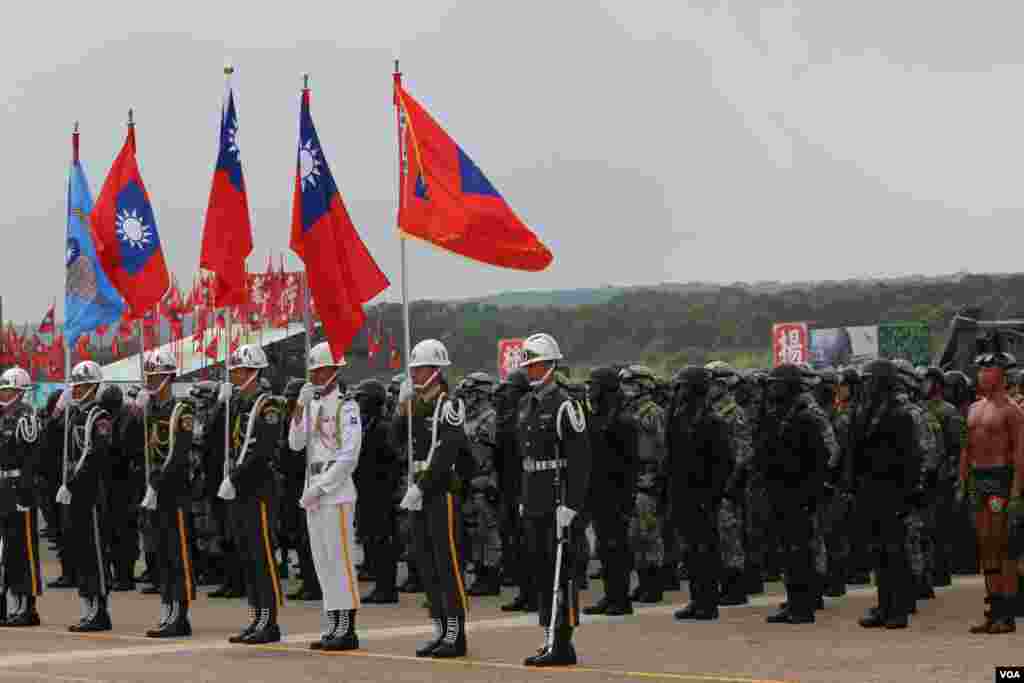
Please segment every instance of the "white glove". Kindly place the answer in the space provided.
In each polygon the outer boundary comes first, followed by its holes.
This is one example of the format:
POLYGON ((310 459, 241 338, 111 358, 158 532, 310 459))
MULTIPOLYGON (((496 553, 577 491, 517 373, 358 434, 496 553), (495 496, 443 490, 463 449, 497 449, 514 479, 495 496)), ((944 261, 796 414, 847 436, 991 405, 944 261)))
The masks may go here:
POLYGON ((319 488, 311 486, 304 491, 299 501, 299 506, 309 511, 314 511, 320 507, 321 492, 319 488))
POLYGON ((16 505, 16 511, 19 512, 29 512, 31 508, 17 504, 16 505))
POLYGON ((224 477, 218 491, 218 497, 224 500, 234 500, 237 494, 234 486, 229 477, 224 477))
POLYGON ((306 382, 300 390, 297 402, 306 410, 312 401, 317 390, 317 387, 311 383, 306 382))
POLYGON ((230 382, 222 382, 218 394, 218 402, 225 403, 231 399, 233 393, 234 387, 230 382))
POLYGON ((155 490, 151 486, 147 486, 146 493, 139 507, 152 511, 157 509, 157 498, 155 490))
POLYGON ((410 379, 405 379, 400 386, 398 398, 398 403, 404 403, 411 400, 414 396, 414 388, 410 379))
POLYGON ((556 519, 559 530, 565 529, 570 526, 577 513, 576 511, 564 506, 559 506, 556 510, 556 519))
POLYGON ((61 485, 56 495, 56 502, 65 505, 70 505, 72 498, 71 492, 65 485, 61 485))
POLYGON ((145 389, 140 389, 135 402, 137 409, 144 412, 151 402, 152 397, 151 392, 145 389))
POLYGON ((400 504, 400 509, 404 509, 414 511, 418 511, 422 509, 422 505, 423 493, 417 484, 411 484, 408 489, 400 504))

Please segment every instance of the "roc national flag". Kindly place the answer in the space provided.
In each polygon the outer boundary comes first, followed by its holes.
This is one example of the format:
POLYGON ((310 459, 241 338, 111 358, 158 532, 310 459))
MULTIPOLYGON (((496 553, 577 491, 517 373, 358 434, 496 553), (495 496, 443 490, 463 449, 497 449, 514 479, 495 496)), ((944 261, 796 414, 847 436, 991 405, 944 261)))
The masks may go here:
POLYGON ((91 214, 91 226, 99 259, 111 282, 127 303, 133 317, 139 318, 161 301, 170 284, 170 277, 165 263, 153 208, 139 171, 136 158, 136 142, 134 125, 130 123, 126 140, 112 166, 91 214))
POLYGON ((100 326, 110 324, 121 318, 125 305, 122 298, 109 279, 99 261, 88 222, 88 218, 93 209, 91 191, 78 156, 78 132, 73 137, 73 158, 68 181, 66 244, 66 288, 64 310, 64 334, 69 348, 74 348, 81 335, 90 333, 100 326))
POLYGON ((226 70, 227 81, 220 126, 220 142, 202 237, 200 267, 214 272, 214 304, 217 308, 248 303, 248 282, 245 260, 254 248, 247 195, 240 158, 237 111, 231 81, 231 67, 226 70))
POLYGON ((333 354, 337 360, 346 351, 365 320, 364 304, 389 286, 389 282, 368 251, 349 216, 331 172, 310 113, 310 92, 305 88, 302 93, 297 160, 293 201, 293 216, 290 246, 305 264, 309 287, 333 354))
POLYGON ((395 79, 395 103, 398 108, 400 145, 402 160, 399 218, 399 228, 406 235, 418 238, 471 259, 506 268, 529 271, 542 271, 550 265, 553 254, 518 217, 477 165, 416 100, 404 90, 397 73, 395 79))

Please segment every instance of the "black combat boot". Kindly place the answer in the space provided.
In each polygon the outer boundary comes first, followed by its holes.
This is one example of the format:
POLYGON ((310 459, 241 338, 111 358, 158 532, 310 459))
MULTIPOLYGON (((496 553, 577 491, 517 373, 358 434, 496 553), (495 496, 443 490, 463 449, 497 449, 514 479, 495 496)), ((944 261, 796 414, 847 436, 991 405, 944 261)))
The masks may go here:
POLYGON ((501 594, 501 582, 498 574, 497 569, 481 565, 479 569, 475 580, 473 584, 467 592, 469 596, 496 596, 501 594))
POLYGON ((435 617, 431 619, 434 632, 432 638, 427 641, 416 650, 416 657, 430 657, 433 652, 441 643, 445 635, 445 622, 443 618, 435 617))
POLYGON ((338 631, 341 619, 342 610, 328 610, 327 615, 327 626, 326 630, 322 635, 320 639, 309 643, 309 649, 314 650, 323 650, 325 643, 334 638, 338 631))
POLYGON ((637 589, 629 596, 631 601, 642 603, 660 603, 663 599, 663 592, 664 580, 660 567, 650 567, 637 570, 639 583, 637 589))
POLYGON ((536 655, 527 658, 523 663, 527 666, 543 667, 564 666, 571 666, 577 664, 577 656, 572 641, 573 628, 565 626, 560 626, 555 629, 553 642, 550 647, 545 647, 536 655))
POLYGON ((91 608, 90 612, 87 616, 80 624, 69 627, 69 631, 74 632, 99 632, 112 630, 112 626, 107 607, 107 599, 103 597, 90 598, 91 608))
POLYGON ((146 636, 152 638, 162 638, 187 637, 192 635, 192 631, 188 616, 188 604, 183 602, 176 602, 169 605, 170 609, 166 619, 157 629, 147 631, 146 636))
POLYGON ((280 641, 281 637, 280 629, 277 623, 277 611, 276 605, 269 608, 260 608, 260 619, 257 624, 255 630, 245 637, 241 642, 248 645, 261 644, 268 644, 280 641))
POLYGON ((429 655, 434 658, 456 658, 466 656, 467 648, 465 629, 465 617, 447 617, 445 627, 445 636, 429 655))
POLYGON ((674 618, 678 620, 717 620, 719 616, 717 597, 717 585, 713 586, 708 591, 708 586, 704 581, 690 577, 690 602, 682 609, 674 612, 674 618))
POLYGON ((744 571, 743 583, 744 589, 748 596, 764 594, 765 590, 765 586, 763 578, 763 570, 758 567, 749 567, 744 571))
POLYGON ((337 626, 332 636, 323 642, 322 650, 326 651, 349 651, 359 649, 359 641, 355 629, 355 620, 356 610, 341 610, 339 613, 339 618, 337 626))
POLYGON ((522 590, 512 602, 501 606, 501 610, 507 612, 533 612, 537 611, 537 600, 535 597, 531 600, 522 590))
POLYGON ((842 596, 846 594, 846 589, 845 572, 833 569, 829 571, 826 579, 826 583, 823 591, 825 596, 834 598, 842 596))
MULTIPOLYGON (((9 615, 4 619, 0 621, 0 626, 7 627, 30 627, 39 626, 41 622, 39 615, 36 609, 36 596, 28 595, 26 596, 19 596, 18 601, 19 603, 17 611, 9 615)), ((7 604, 4 600, 0 600, 3 604, 7 604)))
POLYGON ((736 606, 748 604, 748 598, 743 581, 743 576, 742 572, 734 570, 728 570, 722 581, 722 589, 720 601, 720 605, 727 606, 736 606))
POLYGON ((260 611, 251 605, 249 608, 250 622, 245 628, 236 635, 229 638, 229 643, 235 644, 242 643, 246 637, 247 637, 255 631, 260 619, 260 611))

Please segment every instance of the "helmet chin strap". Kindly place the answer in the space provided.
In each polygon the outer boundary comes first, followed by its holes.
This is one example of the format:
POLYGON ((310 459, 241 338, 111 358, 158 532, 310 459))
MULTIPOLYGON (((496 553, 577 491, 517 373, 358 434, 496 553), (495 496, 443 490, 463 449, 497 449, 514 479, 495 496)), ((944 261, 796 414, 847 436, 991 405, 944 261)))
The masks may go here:
POLYGON ((15 404, 23 400, 24 396, 24 392, 22 391, 13 399, 9 401, 0 401, 0 408, 6 409, 15 404))
POLYGON ((535 389, 536 389, 544 385, 548 380, 554 371, 555 369, 555 365, 556 364, 552 363, 548 370, 542 378, 538 380, 534 380, 530 381, 530 386, 535 389))
POLYGON ((335 382, 340 371, 336 369, 334 373, 327 382, 321 385, 316 385, 316 390, 322 394, 327 393, 332 386, 335 382))
POLYGON ((435 369, 432 375, 422 384, 414 384, 413 387, 417 392, 423 392, 433 384, 440 374, 440 369, 435 369))
POLYGON ((92 384, 92 387, 89 392, 85 395, 78 399, 72 398, 72 405, 78 406, 83 404, 88 401, 91 397, 95 395, 98 389, 98 384, 92 384))
POLYGON ((239 392, 245 392, 253 383, 258 377, 259 373, 256 372, 243 384, 239 388, 239 392))

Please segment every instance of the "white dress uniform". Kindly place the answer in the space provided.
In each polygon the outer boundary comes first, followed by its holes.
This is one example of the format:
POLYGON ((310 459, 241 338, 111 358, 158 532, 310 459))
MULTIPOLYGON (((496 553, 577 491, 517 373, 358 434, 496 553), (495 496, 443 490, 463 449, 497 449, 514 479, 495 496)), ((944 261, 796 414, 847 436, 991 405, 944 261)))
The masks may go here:
MULTIPOLYGON (((353 515, 357 494, 352 476, 357 466, 361 447, 362 429, 358 404, 351 400, 342 401, 336 386, 330 394, 311 401, 308 407, 312 437, 308 453, 305 493, 313 491, 319 494, 319 507, 306 509, 312 555, 323 593, 323 607, 326 611, 358 609, 360 604, 356 574, 353 564, 354 532, 353 515)), ((304 450, 307 444, 306 419, 305 414, 300 420, 292 419, 288 442, 293 450, 304 450)))

